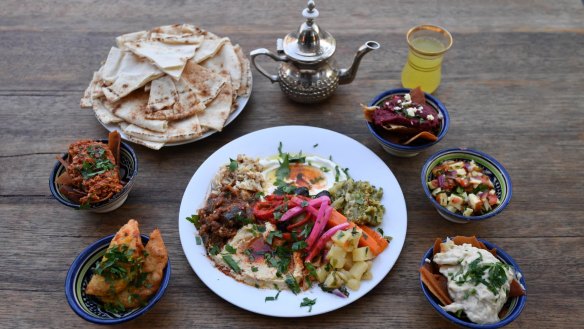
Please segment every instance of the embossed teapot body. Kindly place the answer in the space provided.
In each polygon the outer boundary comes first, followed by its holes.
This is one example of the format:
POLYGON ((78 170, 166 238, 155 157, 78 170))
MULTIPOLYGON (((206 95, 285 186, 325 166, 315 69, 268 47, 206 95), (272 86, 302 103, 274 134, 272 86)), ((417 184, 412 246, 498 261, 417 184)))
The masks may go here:
POLYGON ((328 32, 321 30, 314 20, 319 15, 315 7, 314 1, 308 1, 308 8, 304 9, 303 15, 307 20, 301 26, 298 32, 290 33, 283 39, 278 39, 276 54, 264 48, 256 49, 250 53, 253 65, 260 73, 268 78, 272 83, 278 82, 283 92, 292 100, 303 103, 316 103, 324 100, 333 94, 339 84, 348 84, 354 80, 362 57, 367 53, 380 47, 379 43, 372 41, 367 42, 359 48, 349 69, 339 69, 333 56, 336 49, 336 41, 328 32), (265 55, 280 63, 276 76, 269 73, 255 62, 260 55, 265 55))

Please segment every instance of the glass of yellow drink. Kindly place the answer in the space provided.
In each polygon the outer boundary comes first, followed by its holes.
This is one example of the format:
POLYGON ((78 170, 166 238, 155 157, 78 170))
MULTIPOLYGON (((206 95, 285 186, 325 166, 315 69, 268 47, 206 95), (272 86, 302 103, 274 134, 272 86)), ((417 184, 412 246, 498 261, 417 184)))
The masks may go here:
POLYGON ((445 29, 438 26, 428 25, 420 25, 409 30, 407 34, 407 40, 409 47, 408 59, 402 71, 401 81, 403 86, 407 88, 414 88, 420 86, 423 91, 429 93, 433 93, 439 86, 441 79, 441 66, 444 53, 452 46, 453 40, 451 34, 445 29))

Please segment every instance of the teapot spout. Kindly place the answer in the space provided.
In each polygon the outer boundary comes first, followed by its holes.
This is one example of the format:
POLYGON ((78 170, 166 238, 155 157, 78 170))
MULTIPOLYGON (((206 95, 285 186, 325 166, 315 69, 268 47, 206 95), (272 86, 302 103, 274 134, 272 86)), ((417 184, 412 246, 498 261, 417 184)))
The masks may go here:
POLYGON ((360 47, 357 52, 353 60, 351 67, 347 69, 341 69, 339 72, 339 84, 346 84, 351 83, 354 79, 358 70, 362 57, 366 54, 373 50, 380 49, 380 44, 375 41, 368 41, 360 47))

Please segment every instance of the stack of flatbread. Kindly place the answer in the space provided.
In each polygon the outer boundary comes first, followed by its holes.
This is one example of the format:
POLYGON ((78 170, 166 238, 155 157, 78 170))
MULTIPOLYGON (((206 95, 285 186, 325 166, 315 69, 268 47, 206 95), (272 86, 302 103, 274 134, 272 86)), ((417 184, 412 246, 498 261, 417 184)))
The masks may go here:
POLYGON ((99 70, 95 74, 81 101, 81 107, 92 108, 98 120, 105 125, 117 125, 128 140, 157 150, 166 144, 195 140, 210 131, 221 131, 230 115, 237 107, 237 97, 249 95, 251 88, 251 75, 249 62, 239 45, 233 45, 228 37, 221 37, 192 25, 183 24, 158 27, 149 31, 142 31, 123 35, 116 38, 117 47, 111 48, 108 57, 99 70))

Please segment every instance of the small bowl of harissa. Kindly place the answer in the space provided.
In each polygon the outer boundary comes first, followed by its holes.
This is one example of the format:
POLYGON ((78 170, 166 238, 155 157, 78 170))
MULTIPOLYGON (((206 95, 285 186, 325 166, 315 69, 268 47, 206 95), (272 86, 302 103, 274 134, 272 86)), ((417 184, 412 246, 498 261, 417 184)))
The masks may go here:
POLYGON ((110 212, 120 207, 126 200, 134 184, 138 169, 138 161, 135 153, 129 145, 121 141, 120 133, 113 131, 107 140, 80 140, 70 144, 67 152, 62 155, 54 166, 49 179, 49 186, 52 194, 61 204, 77 210, 87 210, 91 212, 100 213, 110 212))
POLYGON ((481 329, 493 329, 505 326, 514 321, 520 314, 525 306, 527 298, 525 280, 518 265, 510 256, 497 246, 484 240, 473 237, 458 236, 444 240, 439 238, 434 242, 434 246, 425 253, 420 264, 420 281, 422 292, 434 309, 447 320, 461 327, 481 329))
POLYGON ((419 88, 412 89, 401 88, 386 91, 378 95, 366 106, 362 106, 363 113, 369 130, 385 151, 392 155, 400 157, 412 157, 440 142, 444 137, 449 129, 450 119, 446 107, 435 97, 424 92, 419 88))

